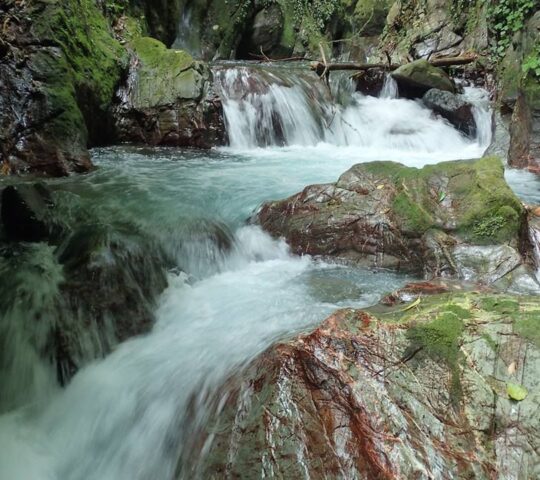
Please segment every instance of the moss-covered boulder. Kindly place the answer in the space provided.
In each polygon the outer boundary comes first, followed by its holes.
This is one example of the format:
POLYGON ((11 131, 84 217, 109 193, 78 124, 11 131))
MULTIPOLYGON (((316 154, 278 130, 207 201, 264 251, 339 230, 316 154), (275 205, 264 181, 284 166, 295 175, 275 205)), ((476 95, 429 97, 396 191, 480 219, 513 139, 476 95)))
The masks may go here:
POLYGON ((203 425, 194 425, 185 451, 202 453, 181 459, 178 478, 185 478, 195 471, 203 478, 212 478, 217 471, 220 476, 254 478, 269 475, 278 478, 429 478, 528 479, 540 476, 536 452, 540 445, 540 423, 536 414, 540 400, 540 346, 537 332, 540 325, 540 302, 538 297, 509 297, 474 291, 441 293, 429 296, 413 285, 396 297, 407 297, 407 302, 361 310, 346 309, 338 311, 312 332, 272 347, 222 386, 215 394, 215 411, 203 425))
POLYGON ((443 70, 432 65, 427 60, 421 59, 404 65, 400 67, 391 74, 398 84, 400 95, 409 98, 422 97, 429 89, 436 89, 452 93, 455 93, 455 86, 452 80, 443 70))
POLYGON ((2 53, 0 64, 0 85, 3 93, 0 100, 0 160, 3 172, 31 171, 56 175, 63 175, 73 171, 84 171, 92 167, 86 147, 106 142, 110 135, 109 109, 122 72, 122 65, 126 58, 124 49, 112 36, 106 19, 92 0, 75 1, 38 0, 31 2, 9 2, 0 11, 0 20, 3 26, 2 53))
POLYGON ((391 162, 374 162, 356 165, 342 175, 336 183, 308 186, 302 192, 284 200, 264 204, 257 216, 257 221, 272 235, 285 237, 295 253, 338 257, 371 266, 415 271, 429 275, 452 275, 492 283, 510 273, 523 263, 520 251, 526 220, 525 208, 505 183, 501 161, 493 156, 477 160, 445 162, 418 169, 391 162))
POLYGON ((220 99, 213 92, 211 82, 211 72, 207 65, 196 61, 187 53, 181 50, 168 49, 158 40, 147 37, 137 37, 129 44, 133 51, 129 73, 126 84, 121 87, 118 93, 120 101, 115 107, 114 112, 118 140, 125 142, 136 142, 154 145, 161 144, 207 148, 225 143, 225 130, 220 99))

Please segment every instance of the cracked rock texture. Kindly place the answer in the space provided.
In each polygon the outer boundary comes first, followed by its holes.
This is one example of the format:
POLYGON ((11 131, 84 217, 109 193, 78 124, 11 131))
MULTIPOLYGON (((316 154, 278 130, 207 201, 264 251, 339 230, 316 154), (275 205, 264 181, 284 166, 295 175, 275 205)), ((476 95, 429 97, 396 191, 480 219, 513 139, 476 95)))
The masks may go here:
POLYGON ((333 314, 315 331, 272 347, 224 385, 216 397, 214 414, 189 439, 204 447, 199 456, 184 460, 178 470, 191 478, 267 478, 418 479, 478 479, 523 480, 539 477, 540 418, 538 414, 540 353, 537 324, 540 320, 540 301, 533 297, 507 297, 484 291, 457 291, 442 283, 437 285, 421 284, 396 293, 388 306, 379 305, 363 311, 344 309, 333 314), (529 393, 522 402, 511 401, 506 390, 509 382, 524 386, 529 393), (417 299, 421 302, 400 303, 417 299))

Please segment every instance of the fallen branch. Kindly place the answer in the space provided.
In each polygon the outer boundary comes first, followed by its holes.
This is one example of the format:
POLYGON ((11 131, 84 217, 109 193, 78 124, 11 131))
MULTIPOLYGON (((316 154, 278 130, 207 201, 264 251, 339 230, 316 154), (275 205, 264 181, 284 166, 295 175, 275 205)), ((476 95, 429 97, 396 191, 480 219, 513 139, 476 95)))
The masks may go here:
MULTIPOLYGON (((362 71, 373 69, 394 70, 402 66, 398 64, 384 63, 359 64, 357 63, 327 63, 323 57, 323 61, 312 62, 310 68, 320 76, 331 71, 343 71, 347 70, 362 71)), ((477 55, 467 55, 469 56, 445 57, 429 60, 430 64, 437 67, 448 67, 468 64, 473 62, 478 58, 477 55)))

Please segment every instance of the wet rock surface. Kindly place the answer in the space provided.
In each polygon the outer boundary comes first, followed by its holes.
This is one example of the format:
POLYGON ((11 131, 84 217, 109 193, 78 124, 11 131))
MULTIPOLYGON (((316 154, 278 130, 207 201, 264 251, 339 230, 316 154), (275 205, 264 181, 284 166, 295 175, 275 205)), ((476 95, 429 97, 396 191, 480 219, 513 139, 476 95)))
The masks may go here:
POLYGON ((429 276, 456 276, 463 279, 492 283, 509 274, 519 266, 527 264, 521 253, 523 234, 526 229, 526 214, 524 208, 505 183, 502 166, 497 158, 486 157, 475 161, 446 162, 421 169, 409 168, 393 162, 375 162, 356 165, 342 175, 336 183, 308 186, 302 192, 284 200, 264 204, 257 216, 257 221, 272 235, 285 238, 295 253, 328 256, 355 262, 367 266, 412 271, 429 276))
POLYGON ((473 106, 455 94, 437 89, 430 89, 422 98, 422 102, 430 109, 450 122, 454 127, 468 136, 474 138, 477 130, 473 112, 473 106))
POLYGON ((0 9, 0 21, 3 25, 0 64, 0 87, 3 93, 0 98, 0 159, 3 173, 33 172, 56 176, 89 170, 92 166, 86 146, 106 141, 108 132, 107 111, 113 97, 115 87, 120 78, 123 51, 119 43, 113 39, 105 19, 92 1, 75 2, 71 0, 65 2, 37 0, 33 2, 6 2, 0 9))
POLYGON ((508 116, 510 138, 508 156, 509 165, 519 168, 525 168, 540 174, 540 88, 537 75, 529 70, 524 75, 524 64, 538 55, 538 37, 540 33, 540 12, 536 12, 527 22, 522 31, 518 33, 506 53, 500 67, 501 75, 500 75, 498 96, 502 114, 508 116))
POLYGON ((454 84, 450 77, 441 69, 433 66, 426 60, 420 59, 401 66, 391 74, 398 84, 400 96, 408 98, 414 98, 421 97, 432 89, 436 89, 451 93, 455 93, 456 89, 454 84))
POLYGON ((197 457, 182 460, 179 466, 180 478, 257 478, 264 476, 283 478, 345 478, 350 479, 431 478, 526 479, 540 475, 537 451, 540 439, 540 422, 535 412, 538 407, 540 354, 536 325, 540 320, 540 305, 536 297, 511 298, 480 291, 457 292, 447 285, 448 293, 411 296, 414 301, 389 307, 380 305, 363 311, 348 309, 337 311, 313 332, 274 346, 223 385, 216 398, 215 413, 203 426, 195 428, 191 442, 206 446, 197 457), (522 401, 513 401, 508 392, 513 384, 528 392, 522 401))
POLYGON ((170 50, 157 40, 143 37, 137 39, 132 43, 133 55, 126 84, 118 92, 119 104, 114 107, 117 141, 149 144, 207 148, 227 143, 221 101, 212 89, 212 75, 207 65, 194 61, 190 55, 180 50, 170 50))

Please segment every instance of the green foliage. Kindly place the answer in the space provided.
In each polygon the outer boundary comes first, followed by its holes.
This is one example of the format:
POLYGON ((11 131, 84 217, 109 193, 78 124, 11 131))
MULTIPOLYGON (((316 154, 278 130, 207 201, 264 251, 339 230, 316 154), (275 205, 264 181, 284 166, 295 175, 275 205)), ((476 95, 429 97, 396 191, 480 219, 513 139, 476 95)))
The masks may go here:
POLYGON ((533 52, 525 58, 522 65, 522 69, 523 73, 527 76, 529 75, 540 79, 540 41, 538 41, 535 46, 533 52))
POLYGON ((514 34, 523 29, 526 20, 528 16, 534 9, 536 2, 535 0, 499 0, 491 3, 488 12, 488 16, 490 29, 495 41, 492 47, 492 52, 497 58, 502 58, 510 45, 514 34))
POLYGON ((114 18, 118 17, 124 14, 129 6, 127 0, 106 0, 103 6, 104 13, 109 17, 114 18))

